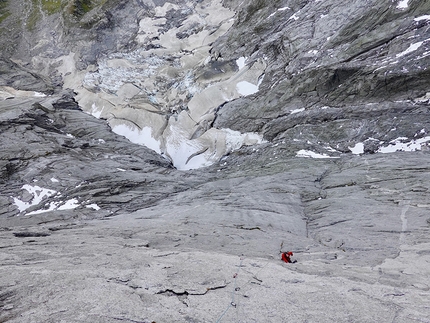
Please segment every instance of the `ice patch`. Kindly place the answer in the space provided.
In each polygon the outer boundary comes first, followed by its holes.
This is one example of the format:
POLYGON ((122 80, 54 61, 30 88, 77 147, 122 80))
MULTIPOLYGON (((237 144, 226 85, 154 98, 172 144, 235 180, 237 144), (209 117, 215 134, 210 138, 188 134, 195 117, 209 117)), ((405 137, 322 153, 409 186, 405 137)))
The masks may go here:
POLYGON ((348 147, 352 153, 356 155, 363 154, 364 152, 364 144, 362 143, 358 143, 353 147, 348 147))
POLYGON ((399 2, 397 6, 398 9, 404 9, 408 8, 408 4, 409 0, 403 0, 399 1, 399 2))
POLYGON ((55 194, 57 192, 54 190, 52 190, 44 188, 37 186, 33 186, 26 184, 21 187, 26 190, 33 195, 33 198, 28 202, 24 202, 18 199, 19 198, 14 198, 14 204, 16 205, 20 212, 21 212, 27 209, 32 206, 38 205, 44 198, 49 197, 55 194))
POLYGON ((390 142, 389 146, 384 147, 380 147, 377 152, 384 153, 391 153, 399 151, 412 152, 421 150, 423 144, 425 144, 430 141, 430 136, 429 136, 418 139, 409 141, 410 142, 401 142, 408 139, 404 137, 400 137, 390 142))
POLYGON ((422 41, 410 45, 406 50, 396 55, 397 58, 402 57, 418 49, 423 43, 423 41, 422 41))
POLYGON ((118 134, 124 136, 129 140, 134 143, 138 144, 143 145, 157 152, 157 153, 161 153, 160 146, 160 142, 152 137, 152 132, 150 127, 145 127, 140 130, 136 127, 131 127, 123 124, 112 127, 112 131, 118 134))
POLYGON ((309 150, 301 150, 296 153, 296 157, 312 158, 321 159, 327 159, 340 158, 338 157, 332 157, 328 155, 324 154, 320 154, 313 152, 309 150))
POLYGON ((414 21, 430 20, 430 15, 423 15, 425 16, 421 16, 414 19, 414 21))

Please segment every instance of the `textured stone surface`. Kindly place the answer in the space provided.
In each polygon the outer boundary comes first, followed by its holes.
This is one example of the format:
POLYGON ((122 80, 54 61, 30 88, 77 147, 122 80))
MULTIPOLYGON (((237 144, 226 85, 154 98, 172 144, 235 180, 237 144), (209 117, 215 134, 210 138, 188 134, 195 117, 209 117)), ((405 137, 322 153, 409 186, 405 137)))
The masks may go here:
POLYGON ((0 322, 429 322, 430 275, 429 120, 429 3, 425 1, 262 1, 136 1, 23 1, 18 5, 0 0, 1 45, 0 84, 0 322), (204 168, 180 171, 173 166, 168 137, 180 144, 198 143, 180 157, 183 164, 213 164, 204 168), (118 125, 135 129, 134 144, 123 137, 118 125), (281 252, 293 250, 295 263, 282 263, 281 252))

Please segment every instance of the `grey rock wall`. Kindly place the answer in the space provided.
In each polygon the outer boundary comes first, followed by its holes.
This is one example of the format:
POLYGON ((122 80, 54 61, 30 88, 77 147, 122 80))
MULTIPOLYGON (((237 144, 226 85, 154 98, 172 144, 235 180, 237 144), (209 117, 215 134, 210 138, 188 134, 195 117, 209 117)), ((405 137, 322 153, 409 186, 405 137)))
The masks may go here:
POLYGON ((19 5, 0 0, 1 55, 0 76, 0 322, 400 322, 428 322, 430 292, 429 103, 429 1, 237 1, 138 1, 23 1, 19 5), (184 142, 202 145, 185 155, 188 162, 213 153, 210 166, 186 171, 176 169, 166 151, 159 153, 111 131, 116 125, 133 123, 141 137, 149 120, 176 135, 172 128, 185 130, 184 142), (295 263, 282 263, 281 252, 293 251, 295 263), (254 85, 252 93, 241 94, 240 81, 254 85), (174 87, 187 74, 188 87, 174 87), (227 140, 234 135, 243 138, 233 144, 227 140), (249 140, 252 132, 266 140, 249 140), (202 118, 192 124, 187 118, 202 118))

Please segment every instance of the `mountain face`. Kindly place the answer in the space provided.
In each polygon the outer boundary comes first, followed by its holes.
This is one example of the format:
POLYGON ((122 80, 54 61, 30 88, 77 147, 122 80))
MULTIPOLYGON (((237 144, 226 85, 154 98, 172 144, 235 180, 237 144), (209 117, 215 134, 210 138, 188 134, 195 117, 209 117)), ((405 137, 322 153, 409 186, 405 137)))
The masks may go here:
POLYGON ((430 278, 429 200, 430 92, 430 2, 418 0, 349 1, 237 0, 72 0, 0 0, 0 322, 426 322, 429 316, 430 278), (283 263, 281 252, 293 251, 295 263, 283 263))

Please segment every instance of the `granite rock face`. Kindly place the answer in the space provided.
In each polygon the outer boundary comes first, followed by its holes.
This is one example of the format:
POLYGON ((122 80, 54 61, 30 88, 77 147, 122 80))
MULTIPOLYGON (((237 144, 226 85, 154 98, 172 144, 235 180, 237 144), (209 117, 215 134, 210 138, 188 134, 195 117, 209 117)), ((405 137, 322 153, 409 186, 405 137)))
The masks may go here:
POLYGON ((266 1, 262 0, 188 1, 141 0, 131 1, 23 1, 18 4, 0 0, 0 136, 0 322, 428 322, 430 291, 430 215, 429 116, 430 4, 425 1, 266 1), (295 263, 282 263, 281 252, 293 251, 295 263))

